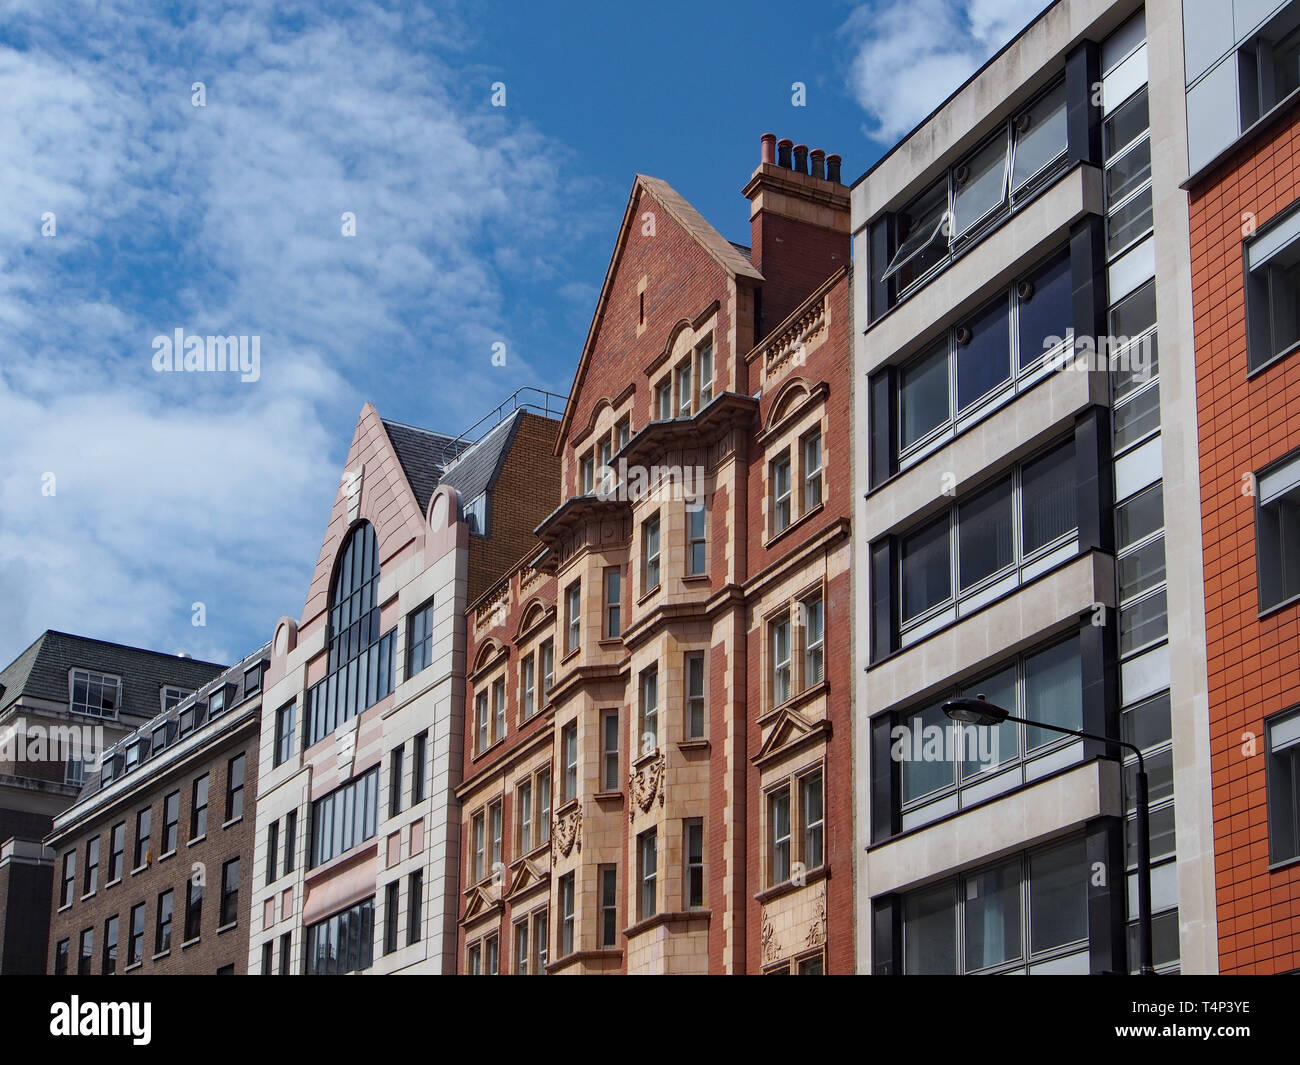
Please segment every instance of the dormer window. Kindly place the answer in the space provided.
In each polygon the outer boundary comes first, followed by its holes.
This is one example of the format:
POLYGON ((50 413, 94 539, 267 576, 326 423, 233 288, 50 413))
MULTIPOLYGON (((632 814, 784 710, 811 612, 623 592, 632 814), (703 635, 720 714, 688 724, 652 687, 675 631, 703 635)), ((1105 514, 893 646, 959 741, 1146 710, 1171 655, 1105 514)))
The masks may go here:
POLYGON ((175 686, 167 685, 162 688, 161 696, 162 708, 163 713, 171 710, 191 694, 188 690, 175 686))
POLYGON ((244 671, 243 697, 247 698, 261 690, 262 678, 264 663, 258 662, 244 671))
POLYGON ((74 712, 102 718, 116 718, 121 704, 121 679, 116 676, 89 670, 73 669, 70 675, 70 710, 74 712))
POLYGON ((223 685, 210 693, 208 702, 209 718, 214 718, 223 713, 226 708, 226 691, 223 685))
POLYGON ((488 511, 488 492, 482 492, 464 507, 464 517, 471 536, 487 537, 488 511))

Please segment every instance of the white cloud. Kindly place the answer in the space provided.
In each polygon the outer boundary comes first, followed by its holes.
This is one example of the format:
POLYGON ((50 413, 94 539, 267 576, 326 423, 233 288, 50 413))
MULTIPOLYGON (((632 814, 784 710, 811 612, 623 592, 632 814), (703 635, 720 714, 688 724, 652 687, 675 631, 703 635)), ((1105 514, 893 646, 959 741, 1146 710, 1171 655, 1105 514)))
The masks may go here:
POLYGON ((911 130, 1041 11, 1046 4, 1021 0, 874 0, 856 9, 840 31, 841 38, 850 42, 854 52, 850 68, 850 90, 868 116, 867 135, 891 145, 911 130))
POLYGON ((506 340, 515 384, 536 377, 507 299, 512 278, 562 272, 556 221, 578 202, 563 150, 509 112, 487 106, 492 76, 465 65, 463 31, 448 17, 362 5, 338 19, 268 1, 163 17, 154 3, 75 4, 13 9, 0 39, 0 194, 0 505, 0 663, 5 662, 48 627, 229 660, 268 637, 278 616, 300 611, 341 462, 361 402, 425 394, 435 427, 458 431, 514 388, 490 367, 491 342, 506 340), (196 334, 247 334, 261 337, 261 381, 153 372, 151 341, 179 327, 196 334), (208 628, 190 627, 190 604, 206 603, 208 628), (193 81, 206 83, 207 107, 190 106, 193 81), (342 212, 356 212, 356 237, 340 234, 342 212), (41 237, 43 213, 56 214, 57 236, 41 237), (41 476, 56 475, 57 495, 41 495, 41 476))

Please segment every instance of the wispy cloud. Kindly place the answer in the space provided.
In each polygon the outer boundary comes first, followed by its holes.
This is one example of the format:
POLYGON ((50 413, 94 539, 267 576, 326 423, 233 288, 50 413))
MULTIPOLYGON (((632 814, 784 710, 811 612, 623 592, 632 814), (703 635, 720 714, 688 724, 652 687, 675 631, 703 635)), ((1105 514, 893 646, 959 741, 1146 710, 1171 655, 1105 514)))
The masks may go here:
POLYGON ((851 45, 850 89, 868 117, 867 135, 890 145, 912 129, 1046 6, 1042 0, 1027 3, 1023 0, 874 0, 856 9, 840 30, 840 37, 851 45))
POLYGON ((587 193, 569 177, 564 150, 510 112, 489 106, 493 73, 470 62, 456 16, 374 3, 335 12, 332 4, 181 5, 168 17, 152 4, 87 2, 12 10, 0 38, 0 195, 0 490, 0 661, 6 661, 45 626, 229 659, 267 635, 279 614, 299 611, 352 422, 364 398, 409 421, 421 410, 439 427, 458 431, 519 384, 546 383, 512 296, 519 286, 564 274, 564 249, 584 235, 573 207, 587 193), (179 327, 188 333, 260 336, 261 380, 153 372, 151 339, 179 327), (496 340, 508 344, 509 379, 490 363, 496 340), (207 605, 207 629, 189 625, 195 601, 207 605), (207 106, 193 107, 193 83, 202 82, 207 106), (344 212, 354 215, 356 236, 343 236, 344 212))

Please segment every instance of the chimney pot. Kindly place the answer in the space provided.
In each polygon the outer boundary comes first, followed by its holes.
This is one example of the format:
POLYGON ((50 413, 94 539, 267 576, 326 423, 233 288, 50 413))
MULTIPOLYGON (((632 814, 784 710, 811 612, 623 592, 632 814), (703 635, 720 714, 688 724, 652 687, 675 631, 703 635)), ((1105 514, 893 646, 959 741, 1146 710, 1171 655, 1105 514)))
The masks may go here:
POLYGON ((777 142, 778 155, 777 158, 777 165, 787 169, 792 167, 791 153, 793 146, 793 141, 788 138, 783 138, 777 142))
POLYGON ((842 160, 840 155, 836 154, 826 156, 826 179, 839 185, 841 182, 841 166, 842 160))
POLYGON ((810 153, 811 165, 811 174, 814 178, 825 179, 825 154, 823 150, 819 149, 815 149, 810 153))
POLYGON ((801 144, 794 147, 794 170, 799 173, 804 174, 808 174, 808 146, 801 144))
POLYGON ((768 164, 776 163, 776 147, 777 139, 774 133, 766 133, 761 138, 761 154, 760 159, 761 163, 768 164))

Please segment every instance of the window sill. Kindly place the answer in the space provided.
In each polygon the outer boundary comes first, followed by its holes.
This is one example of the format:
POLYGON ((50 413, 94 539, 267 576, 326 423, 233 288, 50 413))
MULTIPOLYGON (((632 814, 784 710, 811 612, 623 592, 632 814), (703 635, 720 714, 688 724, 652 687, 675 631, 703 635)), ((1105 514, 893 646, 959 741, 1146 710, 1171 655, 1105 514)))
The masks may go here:
POLYGON ((761 727, 783 710, 795 708, 820 696, 826 694, 829 690, 829 683, 824 679, 811 686, 807 687, 766 711, 757 719, 761 727))
POLYGON ((560 660, 560 664, 563 665, 575 658, 581 653, 581 644, 578 645, 566 651, 560 660))
POLYGON ((661 748, 657 745, 652 751, 640 756, 632 762, 632 767, 638 769, 655 761, 661 756, 661 748))
POLYGON ((695 738, 677 741, 677 746, 680 751, 707 751, 711 749, 710 741, 706 738, 695 738))
POLYGON ((122 878, 119 877, 106 883, 104 886, 105 891, 122 883, 122 878))
POLYGON ((705 573, 688 573, 683 575, 681 579, 684 584, 708 584, 710 579, 709 575, 706 571, 705 573))
POLYGON ((703 921, 707 922, 711 920, 711 910, 707 908, 698 908, 681 911, 669 911, 661 912, 643 919, 623 930, 623 935, 628 938, 633 937, 660 925, 685 921, 703 921))
POLYGON ((765 550, 771 548, 777 543, 805 524, 814 517, 825 510, 825 500, 814 507, 802 513, 781 530, 770 535, 764 542, 763 546, 765 550))
POLYGON ((559 819, 578 807, 579 803, 579 799, 575 797, 567 800, 557 807, 554 812, 554 819, 559 819))
POLYGON ((830 878, 830 868, 828 864, 824 863, 805 874, 803 883, 796 883, 790 879, 765 889, 756 893, 753 898, 761 904, 766 904, 771 901, 807 887, 821 880, 830 878))
POLYGON ((641 606, 654 597, 662 590, 662 582, 658 582, 652 587, 641 595, 636 602, 636 606, 641 606))
POLYGON ((142 968, 143 961, 136 961, 125 966, 123 970, 122 969, 123 974, 129 973, 142 968))
POLYGON ((502 745, 505 741, 506 737, 503 736, 493 741, 473 755, 473 760, 476 761, 491 753, 494 749, 502 745))
POLYGON ((173 849, 159 856, 157 860, 160 863, 175 856, 177 851, 174 847, 173 849))
POLYGON ((161 960, 170 956, 171 950, 169 948, 153 955, 152 954, 151 961, 156 962, 161 960))
POLYGON ((593 799, 599 803, 612 803, 617 802, 621 804, 624 794, 620 791, 601 791, 593 794, 593 799))
POLYGON ((92 898, 97 894, 97 890, 93 890, 80 896, 79 901, 84 902, 92 898))
POLYGON ((598 641, 598 646, 607 649, 620 649, 624 646, 621 636, 608 636, 598 641))
POLYGON ((191 847, 206 841, 206 831, 204 834, 194 837, 187 842, 187 847, 191 847))
POLYGON ((1277 862, 1270 863, 1267 867, 1267 872, 1271 874, 1300 865, 1300 853, 1292 857, 1278 860, 1277 862))
POLYGON ((236 920, 218 927, 215 933, 219 936, 230 931, 238 928, 238 920, 236 920))
POLYGON ((228 829, 239 823, 243 820, 243 815, 241 814, 222 823, 221 828, 224 830, 228 829))
POLYGON ((1257 615, 1257 620, 1262 620, 1272 615, 1285 610, 1300 603, 1300 595, 1294 595, 1278 603, 1260 609, 1257 615))
POLYGON ((201 941, 201 935, 181 943, 181 950, 183 951, 193 946, 198 945, 201 941))
POLYGON ((1245 378, 1249 381, 1262 374, 1300 350, 1300 341, 1279 352, 1270 356, 1264 361, 1255 366, 1249 368, 1245 378))

